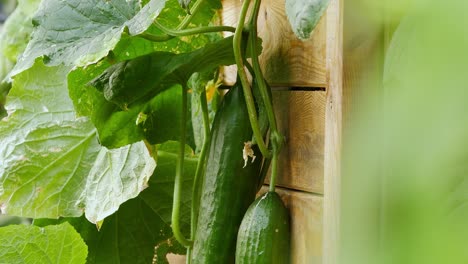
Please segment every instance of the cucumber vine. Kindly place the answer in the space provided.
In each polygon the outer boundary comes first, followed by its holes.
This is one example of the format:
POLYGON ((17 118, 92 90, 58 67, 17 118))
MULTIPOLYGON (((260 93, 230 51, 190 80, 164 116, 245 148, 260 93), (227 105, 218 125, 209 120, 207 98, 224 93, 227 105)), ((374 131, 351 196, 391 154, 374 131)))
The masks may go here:
MULTIPOLYGON (((234 56, 238 71, 238 75, 243 89, 251 126, 254 134, 254 141, 258 146, 261 153, 265 159, 272 159, 271 164, 272 168, 271 172, 270 191, 274 193, 276 184, 278 160, 283 140, 283 136, 279 133, 272 103, 272 99, 260 67, 257 39, 257 23, 261 0, 254 0, 253 5, 253 11, 246 25, 246 18, 251 2, 250 0, 245 0, 242 5, 237 26, 236 28, 225 26, 212 26, 184 29, 188 23, 184 22, 175 30, 167 28, 156 21, 154 23, 165 35, 155 36, 146 34, 142 37, 156 41, 160 41, 160 39, 216 32, 228 31, 234 33, 233 44, 234 56), (257 81, 261 97, 267 114, 270 132, 271 151, 267 146, 260 128, 251 85, 248 80, 247 74, 244 67, 247 67, 257 81), (242 48, 243 39, 248 37, 248 44, 252 59, 252 66, 246 60, 246 55, 242 48)), ((201 93, 201 102, 204 130, 204 140, 198 163, 194 180, 192 199, 191 220, 191 230, 190 239, 185 238, 180 231, 179 220, 181 174, 183 171, 183 163, 184 149, 181 147, 175 184, 174 193, 174 199, 172 219, 172 227, 174 235, 180 243, 188 248, 188 262, 191 258, 191 246, 196 233, 197 219, 197 214, 199 206, 199 191, 201 187, 200 179, 204 169, 205 160, 210 138, 210 133, 207 104, 206 99, 206 92, 201 93)), ((184 94, 182 123, 186 124, 186 94, 184 94)), ((185 126, 183 126, 181 137, 181 146, 184 146, 185 126)), ((193 7, 190 18, 196 13, 197 9, 193 7)), ((193 5, 195 7, 203 0, 199 0, 193 5)), ((265 162, 266 166, 271 163, 265 162)), ((187 19, 183 21, 191 21, 187 19)))

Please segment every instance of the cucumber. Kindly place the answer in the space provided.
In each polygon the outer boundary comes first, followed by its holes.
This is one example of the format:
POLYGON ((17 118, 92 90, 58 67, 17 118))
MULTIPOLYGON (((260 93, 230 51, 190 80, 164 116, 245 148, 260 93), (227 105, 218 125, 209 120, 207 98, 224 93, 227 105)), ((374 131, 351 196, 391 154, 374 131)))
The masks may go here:
POLYGON ((192 263, 197 264, 225 264, 234 263, 237 232, 243 217, 250 204, 254 201, 260 179, 260 167, 262 159, 259 152, 255 152, 256 158, 254 164, 250 160, 244 169, 243 151, 244 143, 252 139, 252 131, 241 85, 238 81, 226 95, 213 121, 211 143, 206 168, 206 173, 204 177, 196 233, 193 246, 192 263))
POLYGON ((254 203, 248 208, 240 227, 237 240, 236 253, 236 264, 285 264, 290 263, 290 237, 289 214, 280 197, 276 192, 269 192, 256 199, 254 203))

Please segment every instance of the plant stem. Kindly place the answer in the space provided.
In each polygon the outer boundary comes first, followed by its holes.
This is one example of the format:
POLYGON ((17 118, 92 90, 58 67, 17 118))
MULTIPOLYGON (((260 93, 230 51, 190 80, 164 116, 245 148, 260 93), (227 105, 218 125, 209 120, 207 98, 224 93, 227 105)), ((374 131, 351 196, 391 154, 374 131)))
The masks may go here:
POLYGON ((264 162, 263 162, 260 174, 260 180, 257 188, 260 189, 263 184, 266 177, 271 163, 271 159, 264 159, 264 162))
POLYGON ((269 91, 268 90, 269 88, 266 83, 261 69, 258 57, 257 42, 257 23, 261 0, 255 0, 253 9, 252 14, 252 18, 250 22, 250 31, 249 44, 251 49, 252 55, 252 64, 256 79, 258 83, 258 87, 265 106, 266 111, 270 126, 271 135, 270 139, 272 144, 273 151, 271 176, 270 181, 270 186, 269 188, 271 192, 275 191, 276 180, 277 176, 277 170, 279 154, 281 150, 283 143, 283 136, 278 132, 276 119, 269 91))
MULTIPOLYGON (((253 19, 254 23, 251 25, 250 38, 249 37, 250 42, 250 46, 252 54, 252 64, 253 70, 257 79, 259 90, 264 102, 271 128, 273 131, 277 131, 277 124, 269 92, 261 69, 258 57, 257 42, 257 19, 253 19)), ((257 17, 258 16, 259 8, 261 0, 255 0, 255 4, 253 12, 253 15, 257 17)))
MULTIPOLYGON (((200 96, 201 106, 203 118, 204 134, 204 140, 202 148, 200 154, 199 158, 194 179, 192 194, 191 222, 191 240, 194 241, 198 222, 198 212, 200 204, 200 189, 202 181, 202 175, 205 168, 206 161, 206 157, 210 143, 211 138, 207 99, 206 98, 206 90, 204 90, 200 96)), ((188 252, 187 257, 191 259, 191 252, 188 252)))
POLYGON ((198 34, 209 33, 226 31, 231 32, 235 32, 235 28, 234 27, 226 26, 209 26, 192 28, 188 29, 176 30, 170 29, 164 26, 155 20, 153 23, 161 30, 165 33, 170 36, 177 36, 177 37, 193 35, 198 34))
POLYGON ((192 209, 193 207, 195 212, 193 215, 193 223, 194 227, 192 230, 193 237, 196 233, 197 219, 198 214, 199 202, 199 193, 202 177, 201 177, 205 167, 206 156, 210 145, 211 136, 210 129, 210 124, 208 110, 208 106, 206 96, 206 90, 201 95, 201 105, 203 118, 204 134, 204 140, 203 145, 201 150, 194 180, 193 196, 192 205, 192 209))
POLYGON ((157 42, 162 42, 170 40, 171 39, 175 37, 171 36, 170 36, 166 34, 162 35, 156 35, 149 33, 148 33, 145 32, 138 35, 139 36, 150 41, 157 42))
POLYGON ((278 152, 274 152, 273 155, 273 157, 271 163, 271 173, 269 189, 270 192, 274 192, 275 191, 277 175, 278 159, 278 152))
POLYGON ((251 0, 244 0, 241 11, 239 19, 238 25, 235 32, 233 42, 233 49, 239 76, 243 89, 248 111, 250 123, 259 148, 262 154, 265 158, 269 158, 271 155, 263 139, 259 126, 253 97, 251 89, 244 67, 243 58, 241 48, 242 36, 246 14, 251 0))
POLYGON ((182 86, 182 116, 181 121, 180 140, 179 153, 177 161, 174 190, 173 199, 172 222, 172 229, 174 236, 180 244, 186 247, 190 247, 192 245, 192 241, 186 239, 182 233, 180 229, 179 221, 180 219, 180 207, 181 193, 182 181, 183 169, 185 153, 185 138, 187 115, 187 95, 186 90, 184 86, 182 86))
MULTIPOLYGON (((183 30, 189 25, 195 14, 199 11, 202 4, 204 0, 197 0, 192 7, 189 14, 185 16, 181 23, 178 25, 175 31, 179 31, 183 30)), ((174 36, 166 33, 167 34, 161 35, 156 35, 149 33, 144 32, 139 35, 141 37, 148 40, 155 42, 162 42, 167 41, 173 38, 174 38, 174 36)), ((195 33, 194 34, 190 34, 188 35, 201 34, 199 33, 195 33)), ((155 20, 154 22, 160 24, 155 20)), ((205 33, 207 32, 203 32, 201 33, 205 33)), ((226 30, 229 31, 231 30, 226 30)))

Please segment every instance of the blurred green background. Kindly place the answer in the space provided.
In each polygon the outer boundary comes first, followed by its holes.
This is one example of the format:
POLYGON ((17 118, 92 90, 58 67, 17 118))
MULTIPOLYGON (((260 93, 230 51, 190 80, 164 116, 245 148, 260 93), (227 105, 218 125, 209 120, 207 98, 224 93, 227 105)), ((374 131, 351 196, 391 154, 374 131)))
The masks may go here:
MULTIPOLYGON (((396 263, 400 264, 413 263, 468 263, 468 47, 468 0, 444 0, 385 1, 361 0, 357 1, 345 1, 345 6, 350 2, 361 7, 347 17, 366 16, 367 21, 382 25, 384 46, 382 54, 382 69, 378 69, 372 78, 380 79, 380 86, 371 82, 365 87, 360 87, 359 111, 354 111, 345 132, 342 177, 342 218, 341 263, 396 263)), ((345 25, 345 30, 360 25, 345 25)))

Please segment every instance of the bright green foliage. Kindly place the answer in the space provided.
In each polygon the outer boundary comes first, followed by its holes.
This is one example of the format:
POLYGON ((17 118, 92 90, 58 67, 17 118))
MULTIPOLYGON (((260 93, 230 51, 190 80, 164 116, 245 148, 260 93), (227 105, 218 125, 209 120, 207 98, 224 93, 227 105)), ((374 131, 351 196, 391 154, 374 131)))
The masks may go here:
POLYGON ((234 63, 234 56, 231 48, 232 44, 232 38, 227 38, 215 43, 208 44, 204 47, 189 53, 176 54, 164 52, 157 52, 128 61, 119 63, 112 66, 89 84, 102 92, 106 100, 114 103, 122 107, 130 105, 137 102, 146 97, 150 97, 169 87, 174 84, 186 85, 187 81, 194 72, 200 72, 211 70, 220 65, 229 65, 234 63))
MULTIPOLYGON (((128 61, 115 64, 108 68, 106 61, 89 68, 78 68, 69 74, 69 85, 70 95, 79 113, 90 117, 98 131, 100 142, 105 146, 113 148, 136 142, 143 139, 147 131, 155 131, 160 129, 159 123, 166 123, 173 119, 172 114, 163 115, 162 111, 169 113, 179 110, 173 108, 181 98, 173 95, 174 103, 163 106, 156 105, 163 100, 168 101, 167 94, 162 99, 159 93, 177 85, 185 85, 193 73, 212 70, 221 65, 229 65, 234 63, 232 48, 232 38, 227 38, 188 53, 176 54, 165 52, 157 52, 128 61), (151 116, 152 122, 138 123, 140 113, 151 116), (155 109, 162 109, 153 113, 155 109)), ((177 134, 176 126, 169 126, 169 130, 162 139, 155 139, 155 134, 148 138, 153 143, 160 143, 165 140, 177 138, 166 136, 177 134)))
MULTIPOLYGON (((24 0, 7 25, 5 33, 5 47, 0 43, 0 51, 8 55, 0 59, 1 80, 6 74, 9 82, 1 83, 0 107, 5 104, 8 116, 0 120, 0 203, 2 211, 9 214, 37 218, 64 218, 37 221, 36 224, 45 225, 68 221, 77 229, 89 248, 87 263, 150 263, 154 259, 164 264, 167 252, 183 254, 186 250, 175 241, 170 227, 178 142, 171 142, 155 146, 166 141, 179 139, 182 89, 194 72, 211 72, 219 66, 233 64, 232 39, 221 39, 219 34, 214 33, 172 38, 166 41, 153 42, 143 37, 150 35, 165 35, 152 22, 156 19, 168 28, 176 29, 186 16, 186 11, 179 6, 177 0, 117 0, 113 1, 93 0, 43 0, 38 7, 38 1, 24 0), (18 55, 18 62, 10 73, 18 55), (98 233, 96 225, 102 228, 98 233)), ((181 227, 184 234, 189 236, 191 198, 193 178, 198 159, 188 147, 182 184, 181 227)), ((188 28, 210 25, 221 5, 219 0, 206 0, 187 25, 188 28)), ((189 145, 194 146, 193 131, 187 131, 189 145)), ((187 129, 192 130, 192 120, 186 120, 190 125, 187 129)), ((61 263, 76 263, 64 259, 61 263)))
MULTIPOLYGON (((95 226, 82 218, 71 218, 58 220, 35 220, 33 224, 41 226, 67 221, 75 227, 88 245, 89 251, 87 264, 112 264, 116 263, 129 264, 150 263, 156 251, 159 262, 164 260, 166 254, 170 252, 180 254, 185 254, 185 248, 181 247, 173 238, 170 226, 171 218, 171 208, 175 171, 176 155, 178 148, 178 142, 169 142, 157 146, 158 152, 157 159, 159 164, 149 182, 149 187, 136 198, 123 203, 117 212, 105 219, 99 232, 95 226)), ((190 207, 191 189, 196 163, 191 150, 187 148, 182 192, 181 223, 184 231, 188 234, 190 219, 190 207)))
POLYGON ((0 148, 0 200, 3 205, 3 211, 10 214, 37 218, 41 217, 78 216, 85 212, 88 219, 93 222, 99 221, 116 211, 121 203, 136 196, 145 186, 155 167, 155 162, 149 155, 143 143, 138 143, 114 150, 110 150, 99 146, 93 124, 86 118, 77 118, 67 92, 65 78, 68 71, 66 68, 48 68, 39 63, 29 70, 16 76, 6 107, 9 113, 8 117, 0 121, 0 137, 2 141, 0 148))
POLYGON ((34 226, 14 225, 0 228, 0 263, 5 264, 61 264, 65 263, 70 264, 82 264, 86 263, 87 251, 87 247, 83 240, 70 224, 64 222, 64 224, 53 226, 47 226, 43 228, 34 226))
POLYGON ((308 39, 322 16, 328 5, 330 0, 286 0, 286 14, 294 32, 297 37, 303 40, 308 39))
POLYGON ((18 62, 13 71, 13 75, 32 67, 36 58, 42 57, 47 65, 54 66, 62 64, 74 66, 84 66, 90 63, 96 62, 107 55, 118 43, 123 32, 127 32, 123 37, 136 35, 145 31, 163 8, 165 0, 152 0, 142 8, 138 0, 115 0, 111 1, 93 0, 72 0, 68 1, 52 0, 43 1, 33 20, 35 27, 32 38, 27 47, 25 52, 18 62))

